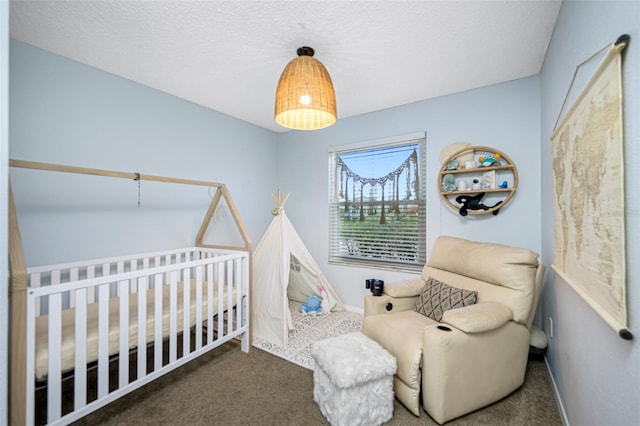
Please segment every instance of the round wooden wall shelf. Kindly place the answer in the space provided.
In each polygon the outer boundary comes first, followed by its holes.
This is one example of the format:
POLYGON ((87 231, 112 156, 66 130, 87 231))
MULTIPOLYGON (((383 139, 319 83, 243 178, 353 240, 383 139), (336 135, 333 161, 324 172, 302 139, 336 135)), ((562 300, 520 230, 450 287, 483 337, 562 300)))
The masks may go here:
POLYGON ((454 153, 445 161, 439 173, 438 185, 440 194, 445 204, 462 216, 491 214, 497 215, 500 209, 504 208, 516 193, 518 182, 518 172, 512 160, 504 153, 491 147, 477 146, 470 146, 454 153))

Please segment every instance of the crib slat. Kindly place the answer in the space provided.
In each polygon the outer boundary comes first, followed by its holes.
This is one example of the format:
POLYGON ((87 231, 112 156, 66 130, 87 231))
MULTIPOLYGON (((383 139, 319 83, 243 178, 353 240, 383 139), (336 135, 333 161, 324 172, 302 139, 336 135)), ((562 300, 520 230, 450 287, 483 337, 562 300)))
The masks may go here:
POLYGON ((147 277, 143 276, 138 278, 138 287, 137 291, 138 301, 138 342, 137 365, 137 379, 143 378, 146 374, 146 356, 147 352, 146 347, 147 323, 146 319, 147 317, 147 277))
POLYGON ((32 379, 35 377, 35 329, 36 317, 40 315, 39 302, 40 298, 27 292, 27 306, 26 331, 27 335, 26 342, 26 409, 25 417, 27 426, 35 424, 35 380, 32 379))
POLYGON ((50 281, 49 285, 54 286, 60 284, 60 270, 53 270, 51 273, 50 277, 50 281))
MULTIPOLYGON (((136 259, 130 261, 130 271, 132 272, 137 271, 138 260, 136 259)), ((137 288, 132 282, 132 285, 130 287, 130 293, 134 294, 137 290, 137 288)))
MULTIPOLYGON (((95 297, 97 290, 95 287, 91 289, 90 289, 87 295, 87 302, 88 304, 96 302, 95 301, 95 297)), ((91 265, 86 268, 87 279, 91 279, 95 277, 95 265, 91 265)))
MULTIPOLYGON (((69 281, 72 282, 77 281, 79 277, 79 268, 75 267, 69 270, 69 281)), ((69 308, 74 308, 76 304, 76 293, 72 291, 69 296, 69 308)))
POLYGON ((218 318, 218 340, 224 336, 224 308, 223 303, 224 295, 224 291, 227 287, 225 281, 225 273, 224 264, 225 263, 221 262, 217 264, 218 271, 217 284, 218 292, 217 290, 218 308, 217 314, 218 318))
POLYGON ((129 280, 123 280, 119 282, 119 312, 120 316, 119 321, 119 378, 118 387, 120 388, 126 386, 129 382, 129 280))
POLYGON ((213 264, 207 264, 207 296, 208 300, 207 307, 207 344, 211 343, 213 339, 213 327, 214 329, 213 314, 214 309, 213 302, 213 290, 214 292, 213 283, 214 278, 213 269, 213 264))
MULTIPOLYGON (((190 268, 184 268, 183 271, 183 357, 190 352, 190 310, 191 298, 190 289, 191 285, 190 272, 190 268)), ((184 257, 187 257, 186 253, 184 257)))
MULTIPOLYGON (((109 295, 114 298, 119 296, 118 295, 118 285, 116 281, 113 281, 110 285, 110 290, 109 295)), ((104 277, 111 276, 111 266, 113 266, 109 263, 104 263, 102 266, 102 276, 104 277)))
POLYGON ((236 317, 235 321, 237 326, 235 327, 238 329, 243 325, 241 316, 242 314, 241 303, 242 293, 243 295, 242 286, 243 281, 242 266, 242 259, 239 258, 234 260, 234 269, 236 281, 236 299, 234 304, 236 307, 235 313, 236 317))
POLYGON ((162 309, 163 311, 162 300, 163 274, 155 274, 154 291, 155 296, 154 311, 155 330, 154 343, 154 371, 158 371, 162 366, 162 359, 163 349, 162 338, 163 340, 162 331, 163 326, 162 315, 162 309))
POLYGON ((61 300, 62 298, 60 293, 49 295, 49 314, 48 347, 49 354, 48 361, 47 409, 48 418, 48 422, 54 421, 60 418, 61 414, 61 338, 61 323, 62 305, 61 300))
POLYGON ((109 351, 108 347, 109 321, 109 306, 110 284, 99 285, 98 312, 98 394, 98 398, 103 398, 108 394, 109 382, 108 374, 109 372, 109 351))
MULTIPOLYGON (((30 282, 29 287, 32 288, 39 288, 41 285, 41 274, 39 273, 34 273, 30 275, 30 282)), ((41 306, 41 302, 40 297, 35 297, 35 312, 37 316, 38 316, 42 315, 41 306)))
POLYGON ((226 301, 227 313, 226 315, 227 319, 227 324, 228 330, 227 334, 231 334, 234 330, 233 305, 234 274, 233 267, 233 260, 226 261, 227 273, 226 287, 227 289, 227 303, 226 301))
MULTIPOLYGON (((74 389, 74 410, 77 410, 85 406, 87 401, 86 396, 87 371, 86 368, 87 363, 86 348, 86 344, 75 344, 75 351, 74 389)), ((87 336, 87 288, 81 288, 73 292, 75 301, 75 342, 86 342, 87 336)))
MULTIPOLYGON (((172 254, 168 254, 166 255, 165 256, 165 265, 170 265, 173 263, 172 260, 172 254)), ((165 281, 168 282, 169 282, 170 278, 170 272, 167 272, 166 275, 165 281)))
POLYGON ((202 290, 203 268, 201 265, 196 268, 196 294, 195 296, 196 300, 195 305, 196 309, 195 314, 195 349, 197 350, 201 348, 202 344, 202 290))
MULTIPOLYGON (((116 274, 120 274, 124 272, 124 263, 123 261, 119 261, 117 262, 116 263, 116 274)), ((120 288, 118 284, 116 283, 114 283, 115 288, 116 292, 115 296, 118 297, 119 297, 119 290, 120 288)))
POLYGON ((169 312, 169 362, 172 363, 177 359, 177 271, 171 271, 170 274, 170 284, 169 282, 170 289, 169 312))

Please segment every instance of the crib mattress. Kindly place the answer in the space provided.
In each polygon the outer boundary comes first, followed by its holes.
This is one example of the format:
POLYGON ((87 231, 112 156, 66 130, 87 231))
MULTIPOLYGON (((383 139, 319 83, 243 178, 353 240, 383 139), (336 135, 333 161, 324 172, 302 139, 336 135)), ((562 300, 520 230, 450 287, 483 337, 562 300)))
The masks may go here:
MULTIPOLYGON (((61 319, 62 327, 61 364, 62 372, 71 371, 75 366, 75 308, 63 310, 61 319)), ((36 318, 36 339, 35 372, 37 380, 45 380, 48 375, 48 360, 49 356, 48 333, 49 315, 44 315, 36 318)), ((87 363, 98 360, 98 303, 87 304, 86 342, 86 357, 87 363)), ((120 339, 119 298, 110 298, 109 303, 109 320, 108 343, 109 355, 113 355, 119 352, 120 339)), ((129 294, 129 349, 137 348, 138 344, 138 293, 129 294)), ((146 327, 146 343, 153 342, 155 337, 155 289, 149 289, 146 293, 147 304, 146 327)), ((162 332, 163 338, 169 336, 170 328, 170 289, 169 285, 164 285, 162 303, 162 332)), ((176 322, 178 332, 183 331, 183 286, 180 281, 177 286, 176 322)), ((192 280, 190 286, 190 327, 196 324, 196 281, 192 280)), ((207 282, 202 282, 202 321, 206 320, 208 313, 208 289, 207 282)), ((214 284, 212 310, 214 316, 218 314, 218 302, 219 292, 214 284)), ((223 311, 227 311, 228 299, 228 294, 225 289, 223 296, 223 311)), ((236 291, 234 287, 232 297, 232 306, 236 300, 236 291)))

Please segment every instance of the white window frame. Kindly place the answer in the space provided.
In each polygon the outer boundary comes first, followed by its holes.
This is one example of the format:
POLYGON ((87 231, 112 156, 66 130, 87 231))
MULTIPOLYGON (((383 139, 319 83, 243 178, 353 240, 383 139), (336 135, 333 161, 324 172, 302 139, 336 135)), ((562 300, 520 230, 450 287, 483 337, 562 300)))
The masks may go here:
MULTIPOLYGON (((400 136, 333 147, 328 150, 329 168, 329 263, 334 264, 414 272, 421 271, 426 261, 426 132, 419 132, 400 136), (388 148, 418 143, 418 189, 417 200, 412 203, 417 205, 418 219, 416 232, 417 241, 414 250, 408 255, 393 251, 386 251, 377 245, 377 254, 373 255, 370 251, 361 248, 364 244, 360 238, 346 238, 341 233, 341 224, 345 219, 345 202, 340 193, 340 180, 343 179, 339 167, 338 155, 355 152, 388 148)), ((390 201, 387 197, 386 209, 391 205, 390 201)), ((393 225, 393 220, 389 220, 386 224, 393 225)), ((363 178, 377 178, 372 176, 363 176, 363 178)), ((389 217, 394 213, 387 213, 387 217, 389 217)), ((352 198, 351 204, 355 203, 352 198)), ((365 184, 362 188, 369 185, 365 184)))

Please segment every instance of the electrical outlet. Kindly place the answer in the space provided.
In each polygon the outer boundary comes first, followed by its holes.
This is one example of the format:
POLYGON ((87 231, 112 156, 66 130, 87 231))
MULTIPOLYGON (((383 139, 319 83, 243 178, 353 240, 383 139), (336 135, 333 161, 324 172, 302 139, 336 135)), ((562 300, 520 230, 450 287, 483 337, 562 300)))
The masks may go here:
POLYGON ((554 336, 553 320, 552 317, 549 317, 549 334, 550 338, 553 338, 554 336))

